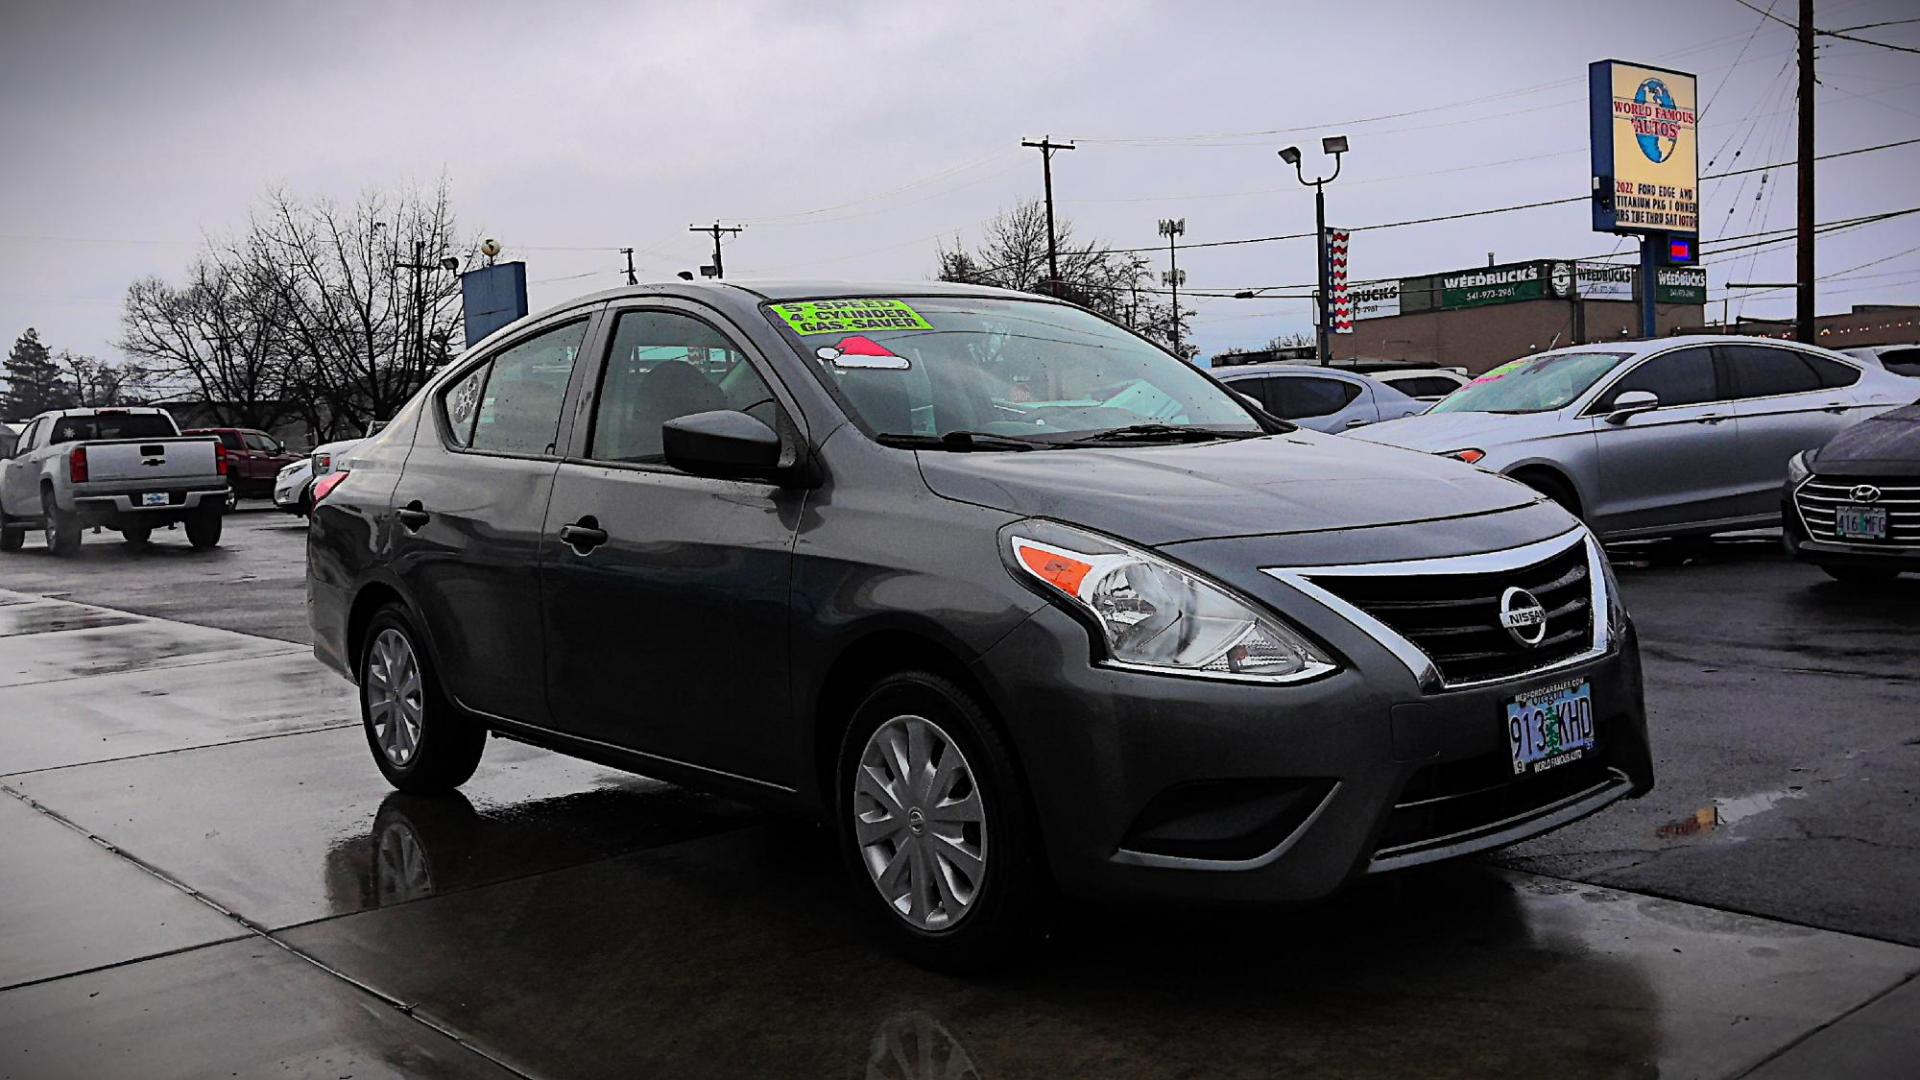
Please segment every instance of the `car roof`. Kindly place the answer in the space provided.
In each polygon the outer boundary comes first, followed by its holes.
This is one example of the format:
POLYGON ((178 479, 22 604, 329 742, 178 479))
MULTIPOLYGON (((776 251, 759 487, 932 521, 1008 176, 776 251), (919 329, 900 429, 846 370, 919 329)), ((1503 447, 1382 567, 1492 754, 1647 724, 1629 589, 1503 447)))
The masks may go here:
POLYGON ((1257 364, 1235 365, 1211 369, 1215 377, 1225 380, 1244 374, 1279 375, 1298 377, 1332 377, 1348 381, 1375 381, 1365 374, 1339 368, 1283 362, 1270 362, 1257 364))
POLYGON ((549 308, 542 315, 623 299, 664 296, 723 303, 752 305, 793 300, 868 297, 973 297, 1058 302, 1052 298, 1032 293, 989 286, 937 281, 888 282, 811 279, 711 280, 654 282, 614 288, 575 297, 549 308))

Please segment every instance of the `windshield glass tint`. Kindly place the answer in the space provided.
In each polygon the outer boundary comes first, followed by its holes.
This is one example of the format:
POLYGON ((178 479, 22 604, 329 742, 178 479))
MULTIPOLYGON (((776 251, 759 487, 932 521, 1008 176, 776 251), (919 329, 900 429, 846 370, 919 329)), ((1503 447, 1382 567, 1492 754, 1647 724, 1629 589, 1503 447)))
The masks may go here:
POLYGON ((1040 302, 986 298, 905 298, 782 302, 766 306, 784 335, 837 389, 858 418, 875 434, 937 436, 961 431, 1049 440, 1145 423, 1252 433, 1262 430, 1247 409, 1196 370, 1145 341, 1081 309, 1040 302))
POLYGON ((1565 407, 1631 354, 1618 352, 1575 352, 1548 354, 1510 362, 1490 370, 1433 406, 1429 413, 1462 412, 1523 413, 1550 411, 1565 407))

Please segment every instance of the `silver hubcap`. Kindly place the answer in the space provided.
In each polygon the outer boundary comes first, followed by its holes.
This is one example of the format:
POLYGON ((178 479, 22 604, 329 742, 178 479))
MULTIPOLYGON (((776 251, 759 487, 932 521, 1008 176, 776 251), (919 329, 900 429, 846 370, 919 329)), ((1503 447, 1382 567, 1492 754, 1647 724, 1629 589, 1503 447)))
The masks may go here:
POLYGON ((880 894, 902 919, 923 930, 942 930, 955 924, 969 912, 984 878, 986 839, 984 812, 974 776, 960 748, 935 722, 908 714, 884 722, 867 740, 854 780, 853 824, 861 858, 880 894))
POLYGON ((363 692, 375 741, 390 762, 398 767, 408 764, 416 754, 422 728, 424 703, 421 673, 414 651, 406 636, 397 629, 386 628, 375 638, 368 661, 363 692))

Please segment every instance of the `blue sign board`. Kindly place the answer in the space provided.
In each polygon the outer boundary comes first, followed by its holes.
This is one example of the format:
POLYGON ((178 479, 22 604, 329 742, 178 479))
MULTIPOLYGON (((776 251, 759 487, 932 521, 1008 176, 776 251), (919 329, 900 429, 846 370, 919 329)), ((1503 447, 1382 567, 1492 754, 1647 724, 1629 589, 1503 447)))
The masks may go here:
POLYGON ((495 331, 527 315, 528 307, 525 263, 516 261, 487 266, 461 275, 463 309, 466 345, 470 347, 495 331))

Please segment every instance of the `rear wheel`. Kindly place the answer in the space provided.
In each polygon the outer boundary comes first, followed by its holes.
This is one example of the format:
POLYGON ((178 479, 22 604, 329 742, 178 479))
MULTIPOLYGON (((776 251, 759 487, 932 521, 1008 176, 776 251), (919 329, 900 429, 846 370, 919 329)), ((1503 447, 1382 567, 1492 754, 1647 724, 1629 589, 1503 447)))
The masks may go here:
POLYGON ((211 509, 202 509, 188 518, 185 523, 185 529, 191 546, 197 549, 209 549, 218 545, 221 538, 223 526, 223 515, 217 502, 211 509))
POLYGON ((841 844, 859 893, 889 928, 896 943, 915 961, 946 970, 977 970, 1001 964, 1040 933, 1049 889, 1027 799, 1009 750, 975 699, 952 681, 927 672, 903 672, 880 681, 857 709, 841 746, 837 776, 841 844))
POLYGON ((1860 585, 1881 584, 1891 581, 1898 576, 1898 571, 1876 567, 1823 565, 1821 569, 1836 581, 1848 584, 1860 585))
POLYGON ((396 604, 379 610, 369 625, 359 664, 363 725, 377 766, 396 789, 415 794, 436 794, 454 790, 473 775, 484 749, 487 731, 454 708, 442 692, 406 612, 396 604))
POLYGON ((136 546, 146 545, 149 541, 153 530, 151 526, 127 526, 119 530, 128 544, 136 546))
POLYGON ((43 517, 43 540, 52 554, 59 557, 69 557, 77 553, 81 543, 82 530, 77 515, 59 510, 51 491, 44 491, 42 495, 43 517))
POLYGON ((26 530, 15 522, 0 508, 0 552, 12 552, 20 550, 23 544, 26 530))

